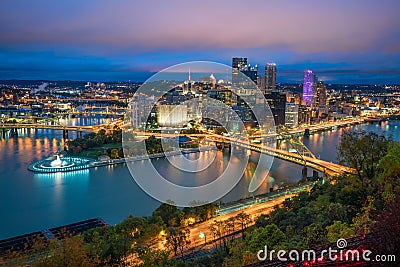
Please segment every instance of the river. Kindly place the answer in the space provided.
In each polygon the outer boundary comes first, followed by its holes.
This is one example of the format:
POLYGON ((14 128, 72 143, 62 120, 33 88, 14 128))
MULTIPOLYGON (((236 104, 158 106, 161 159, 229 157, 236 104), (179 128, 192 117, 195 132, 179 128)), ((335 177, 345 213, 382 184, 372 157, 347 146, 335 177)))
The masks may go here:
MULTIPOLYGON (((50 130, 32 130, 20 129, 17 136, 0 138, 0 212, 2 218, 0 222, 0 240, 5 238, 101 216, 107 223, 114 224, 119 222, 131 214, 137 216, 149 216, 160 203, 144 193, 134 181, 125 165, 108 166, 74 172, 49 174, 39 174, 28 171, 27 166, 33 162, 40 160, 62 147, 62 131, 50 130)), ((308 148, 322 159, 335 162, 336 158, 336 147, 343 132, 352 128, 361 128, 367 131, 373 131, 380 134, 392 135, 395 140, 400 140, 400 121, 386 122, 353 126, 315 134, 302 139, 308 148)), ((271 178, 257 190, 256 194, 267 192, 270 187, 277 186, 283 183, 296 182, 301 178, 301 167, 275 158, 270 174, 271 178)), ((241 180, 233 190, 221 199, 226 202, 249 196, 247 189, 254 167, 253 163, 257 157, 257 153, 252 153, 250 162, 241 180)), ((154 164, 161 173, 172 176, 177 181, 187 181, 188 177, 177 176, 165 158, 153 160, 154 164)), ((87 125, 105 123, 105 118, 92 118, 84 117, 65 121, 71 125, 87 125)), ((197 183, 206 183, 210 178, 210 172, 195 175, 197 183)), ((218 162, 224 164, 229 160, 229 156, 219 151, 216 158, 218 162)), ((76 137, 73 133, 70 138, 76 137)))

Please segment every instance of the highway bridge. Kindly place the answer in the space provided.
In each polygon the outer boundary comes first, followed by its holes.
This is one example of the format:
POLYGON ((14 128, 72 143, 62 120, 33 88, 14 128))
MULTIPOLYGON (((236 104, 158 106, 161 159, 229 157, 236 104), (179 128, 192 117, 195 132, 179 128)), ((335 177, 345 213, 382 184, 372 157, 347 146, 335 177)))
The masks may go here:
MULTIPOLYGON (((253 143, 248 140, 244 140, 233 137, 225 136, 209 133, 207 134, 189 134, 186 135, 194 138, 202 137, 217 142, 222 142, 230 145, 231 147, 235 145, 242 148, 251 150, 266 154, 274 157, 310 168, 319 172, 323 174, 331 177, 348 173, 352 173, 356 171, 351 168, 334 163, 322 160, 317 158, 313 155, 308 156, 301 154, 280 149, 271 147, 262 143, 253 143)), ((177 134, 156 133, 142 132, 138 132, 136 136, 149 136, 153 135, 157 137, 176 137, 177 134)))
POLYGON ((319 159, 314 156, 307 156, 293 152, 275 148, 262 143, 253 143, 246 140, 225 136, 218 135, 214 134, 210 134, 207 138, 217 141, 230 143, 231 147, 234 145, 269 155, 281 159, 307 167, 322 173, 331 177, 348 173, 353 173, 355 170, 346 166, 343 166, 335 163, 329 162, 319 159))
MULTIPOLYGON (((269 155, 310 168, 324 174, 324 175, 333 176, 354 172, 355 171, 351 168, 319 159, 312 155, 308 156, 297 153, 270 147, 262 143, 253 143, 248 140, 244 140, 233 137, 209 133, 205 134, 189 134, 188 136, 196 138, 206 138, 218 142, 229 143, 231 146, 234 145, 269 155)), ((46 124, 30 124, 0 123, 0 129, 17 129, 22 128, 41 129, 64 130, 64 137, 68 137, 68 131, 76 131, 80 133, 85 132, 97 132, 100 128, 106 125, 88 126, 69 126, 53 124, 52 125, 46 124)), ((177 134, 154 133, 146 132, 136 132, 136 136, 149 136, 153 135, 157 137, 176 137, 177 134)))
POLYGON ((83 111, 69 111, 54 113, 55 117, 56 116, 62 115, 60 116, 67 115, 78 115, 76 116, 84 115, 88 116, 93 115, 97 115, 112 116, 116 116, 121 117, 125 116, 125 112, 104 111, 91 111, 85 110, 83 111))
POLYGON ((74 131, 78 131, 93 132, 98 127, 88 126, 68 126, 55 124, 55 125, 46 124, 32 123, 0 123, 0 129, 20 129, 24 128, 31 129, 44 129, 59 130, 74 131))

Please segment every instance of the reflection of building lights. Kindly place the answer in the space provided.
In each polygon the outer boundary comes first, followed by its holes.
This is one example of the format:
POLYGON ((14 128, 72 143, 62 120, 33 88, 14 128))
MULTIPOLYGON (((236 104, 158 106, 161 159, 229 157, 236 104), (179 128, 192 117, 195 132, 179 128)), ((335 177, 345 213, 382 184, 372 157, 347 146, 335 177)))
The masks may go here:
POLYGON ((85 177, 85 178, 89 177, 89 169, 84 169, 82 170, 76 170, 72 172, 61 172, 41 173, 35 173, 34 177, 36 177, 39 179, 49 179, 50 181, 54 179, 54 178, 59 179, 64 179, 62 180, 69 179, 76 179, 83 180, 81 179, 85 177))

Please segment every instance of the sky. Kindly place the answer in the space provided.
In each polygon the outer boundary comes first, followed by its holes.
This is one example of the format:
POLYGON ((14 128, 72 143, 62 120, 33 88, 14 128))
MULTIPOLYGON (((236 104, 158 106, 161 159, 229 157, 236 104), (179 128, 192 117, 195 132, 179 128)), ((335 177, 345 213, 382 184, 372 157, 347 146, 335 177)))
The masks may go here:
POLYGON ((313 69, 320 79, 333 83, 356 83, 373 84, 400 83, 400 0, 338 0, 332 1, 310 0, 294 1, 252 0, 200 0, 160 0, 84 0, 37 0, 33 1, 17 0, 0 0, 0 79, 29 79, 103 81, 122 80, 143 81, 153 73, 178 63, 200 60, 213 61, 230 65, 232 57, 247 57, 250 63, 259 65, 261 71, 267 62, 275 62, 277 66, 277 82, 301 82, 304 69, 313 69))

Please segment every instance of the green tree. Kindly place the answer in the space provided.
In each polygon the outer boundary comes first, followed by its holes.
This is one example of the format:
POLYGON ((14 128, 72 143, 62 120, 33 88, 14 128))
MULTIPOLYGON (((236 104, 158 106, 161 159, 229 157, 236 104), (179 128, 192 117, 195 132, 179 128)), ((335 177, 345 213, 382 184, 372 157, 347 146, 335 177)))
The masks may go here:
POLYGON ((327 238, 329 242, 336 242, 338 239, 343 238, 347 239, 348 238, 352 237, 354 234, 354 232, 352 228, 347 224, 340 221, 333 221, 335 222, 331 225, 326 227, 327 233, 327 238))
POLYGON ((132 230, 124 228, 118 225, 112 226, 92 229, 85 233, 85 241, 89 243, 89 250, 92 256, 97 254, 103 265, 122 265, 126 257, 133 252, 132 245, 134 241, 134 235, 132 235, 132 230))
POLYGON ((119 150, 115 148, 116 149, 112 149, 111 152, 110 158, 112 159, 116 159, 119 158, 119 150))
POLYGON ((161 144, 161 139, 158 139, 153 135, 151 136, 145 140, 145 143, 147 151, 149 154, 153 154, 162 153, 163 151, 162 142, 161 144))
POLYGON ((305 228, 304 239, 305 243, 309 248, 312 247, 318 246, 327 243, 326 233, 326 229, 321 225, 320 224, 312 223, 312 224, 305 228))
POLYGON ((369 185, 376 175, 377 165, 380 159, 381 159, 386 155, 390 141, 383 136, 372 132, 367 133, 363 131, 344 131, 338 147, 338 161, 342 164, 346 164, 350 167, 355 169, 358 178, 364 188, 369 185))
POLYGON ((170 252, 171 251, 166 250, 156 249, 152 249, 148 247, 140 247, 138 250, 138 254, 139 258, 144 262, 141 266, 149 267, 162 266, 168 266, 170 262, 169 258, 170 252))
POLYGON ((274 224, 273 224, 262 227, 250 232, 246 237, 246 241, 247 249, 252 252, 256 252, 261 249, 263 249, 266 244, 269 250, 273 249, 277 250, 283 242, 287 239, 285 234, 274 224))
POLYGON ((225 236, 227 233, 227 229, 224 221, 222 221, 214 220, 213 222, 209 224, 209 228, 213 236, 214 241, 219 239, 219 243, 221 247, 223 242, 224 247, 225 246, 227 241, 225 237, 225 236))
POLYGON ((247 228, 251 222, 251 219, 249 215, 244 212, 241 212, 235 216, 235 220, 237 221, 240 226, 242 235, 242 240, 244 240, 244 233, 247 228))
POLYGON ((375 208, 374 203, 375 199, 371 196, 368 196, 367 200, 365 204, 362 208, 360 214, 359 212, 355 218, 353 218, 353 222, 354 230, 356 234, 366 234, 371 232, 371 229, 374 223, 375 223, 374 218, 374 214, 376 210, 376 206, 375 208))
POLYGON ((213 131, 215 134, 222 135, 223 133, 227 133, 227 130, 223 127, 215 127, 213 131))
POLYGON ((160 216, 165 224, 172 227, 176 225, 177 222, 179 222, 179 220, 177 220, 177 214, 178 210, 176 206, 172 202, 170 203, 162 203, 154 212, 153 210, 152 216, 160 216))
POLYGON ((238 240, 232 240, 232 241, 228 243, 228 249, 230 253, 230 256, 225 258, 225 266, 235 267, 238 266, 238 267, 243 266, 243 255, 246 250, 246 246, 245 242, 238 240))
POLYGON ((181 228, 169 227, 167 232, 168 232, 166 240, 166 244, 167 248, 169 248, 173 251, 175 256, 177 256, 178 252, 180 252, 182 256, 184 251, 190 244, 190 230, 187 228, 181 228))
POLYGON ((394 199, 396 195, 400 194, 400 143, 396 142, 392 142, 389 149, 388 153, 380 160, 379 165, 380 174, 378 178, 383 192, 383 197, 385 201, 389 202, 394 199))

